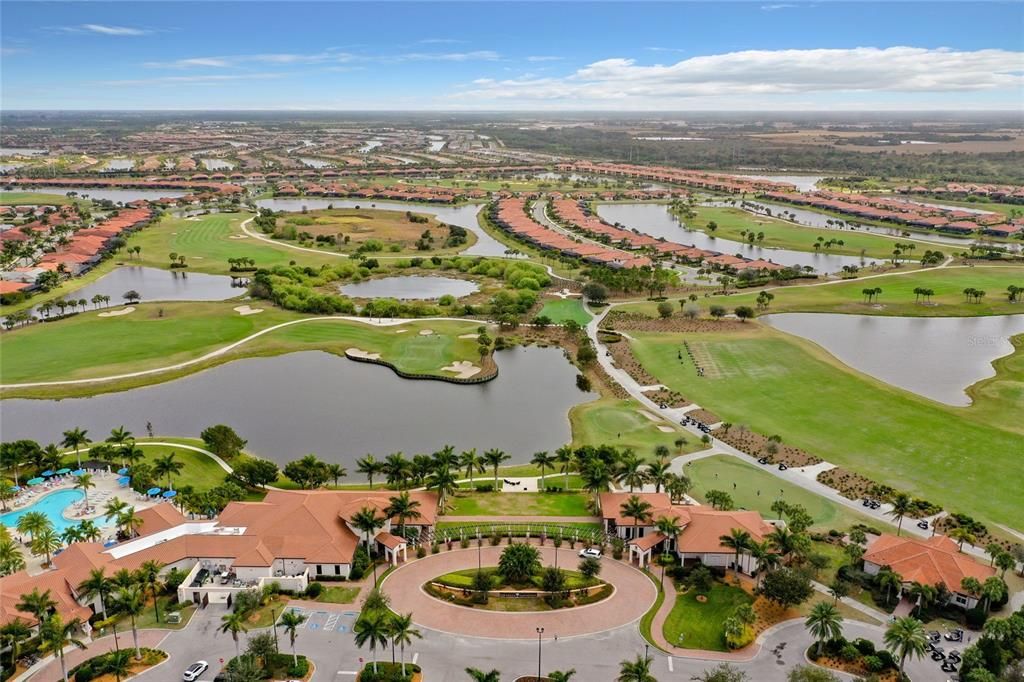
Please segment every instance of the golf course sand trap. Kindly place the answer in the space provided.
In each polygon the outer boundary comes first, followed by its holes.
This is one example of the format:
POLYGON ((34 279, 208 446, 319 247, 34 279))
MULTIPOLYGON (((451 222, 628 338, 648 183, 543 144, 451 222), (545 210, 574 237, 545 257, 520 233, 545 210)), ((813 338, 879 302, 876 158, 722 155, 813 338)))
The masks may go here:
POLYGON ((662 432, 667 433, 671 433, 675 430, 672 427, 664 425, 660 425, 657 428, 662 432))
POLYGON ((640 409, 639 413, 643 416, 650 420, 650 421, 657 422, 661 421, 661 419, 654 415, 649 412, 640 409))
POLYGON ((463 339, 475 339, 479 338, 479 334, 473 333, 469 333, 471 334, 464 334, 459 336, 458 338, 463 339))
POLYGON ((231 235, 227 238, 232 239, 247 239, 249 235, 231 235))
POLYGON ((190 217, 185 219, 186 221, 199 222, 200 220, 200 218, 196 217, 190 217))
POLYGON ((442 371, 454 372, 457 378, 465 379, 473 377, 481 371, 481 368, 468 361, 455 361, 450 365, 442 368, 442 371))
POLYGON ((373 360, 380 359, 380 354, 366 351, 356 348, 350 348, 345 351, 347 356, 373 360))
POLYGON ((263 309, 257 308, 253 308, 246 304, 232 308, 241 315, 244 316, 256 314, 263 312, 263 309))
POLYGON ((99 312, 98 317, 116 317, 126 315, 131 313, 135 311, 134 307, 129 306, 124 308, 117 310, 100 313, 99 312))
POLYGON ((410 330, 406 329, 400 329, 395 332, 397 334, 401 334, 406 333, 410 330))
POLYGON ((419 332, 419 335, 423 336, 427 336, 435 334, 434 333, 434 331, 430 329, 424 329, 419 332))

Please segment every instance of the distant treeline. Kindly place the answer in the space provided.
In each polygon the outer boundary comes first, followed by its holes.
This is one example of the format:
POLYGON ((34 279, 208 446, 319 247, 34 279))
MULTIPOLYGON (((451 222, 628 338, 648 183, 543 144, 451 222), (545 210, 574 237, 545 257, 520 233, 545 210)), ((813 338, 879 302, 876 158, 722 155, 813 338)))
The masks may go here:
POLYGON ((509 147, 547 153, 612 161, 667 165, 699 169, 773 168, 853 175, 940 181, 966 181, 1017 184, 1024 183, 1024 152, 972 154, 957 152, 937 152, 926 154, 900 154, 885 152, 860 152, 825 146, 793 144, 738 135, 715 137, 709 140, 661 141, 636 140, 630 132, 584 127, 569 127, 521 130, 508 127, 483 127, 478 132, 498 137, 509 147))

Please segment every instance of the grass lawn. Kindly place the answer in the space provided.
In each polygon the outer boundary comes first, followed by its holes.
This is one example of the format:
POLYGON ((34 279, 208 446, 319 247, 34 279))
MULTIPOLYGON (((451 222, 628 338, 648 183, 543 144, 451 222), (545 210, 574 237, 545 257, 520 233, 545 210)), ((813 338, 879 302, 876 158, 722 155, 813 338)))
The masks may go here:
POLYGON ((63 194, 58 194, 35 192, 6 192, 0 192, 0 205, 66 205, 76 202, 84 206, 91 205, 91 201, 78 198, 67 197, 63 194))
POLYGON ((844 240, 844 245, 821 250, 822 253, 859 256, 863 253, 868 260, 882 260, 891 256, 896 238, 851 231, 835 232, 815 228, 798 226, 775 218, 756 216, 739 208, 695 207, 696 218, 686 221, 688 225, 714 236, 741 242, 747 242, 741 231, 764 232, 766 238, 757 245, 772 248, 780 248, 815 253, 814 245, 818 238, 844 240), (712 220, 718 225, 716 231, 712 233, 705 227, 712 220))
POLYGON ((592 515, 587 506, 587 495, 573 493, 460 493, 452 501, 453 505, 447 513, 452 516, 573 516, 588 517, 592 515))
POLYGON ((753 597, 740 588, 716 582, 708 594, 706 603, 697 602, 697 592, 693 590, 677 595, 675 603, 664 624, 663 633, 668 642, 687 649, 698 649, 718 651, 727 651, 723 629, 723 623, 741 604, 752 604, 753 597))
MULTIPOLYGON (((574 529, 579 531, 581 539, 585 537, 587 533, 593 533, 602 532, 602 523, 572 522, 561 522, 548 524, 541 522, 530 522, 530 527, 542 530, 548 527, 550 534, 555 535, 556 528, 565 529, 574 529)), ((483 522, 454 522, 440 521, 435 525, 438 531, 444 530, 465 529, 465 537, 475 539, 477 530, 483 522)), ((453 532, 451 537, 458 539, 461 535, 453 532)), ((483 530, 493 532, 494 528, 486 528, 483 530)), ((538 534, 536 530, 531 532, 534 537, 538 534)), ((500 530, 504 537, 506 530, 500 530)), ((568 532, 562 537, 568 537, 568 532)))
POLYGON ((318 602, 340 604, 350 604, 354 602, 359 593, 360 588, 332 586, 321 583, 325 586, 320 595, 316 600, 318 602))
MULTIPOLYGON (((758 467, 728 455, 715 455, 691 462, 685 468, 685 472, 695 485, 689 493, 703 503, 708 490, 718 489, 727 492, 733 499, 736 507, 759 511, 766 518, 775 518, 776 514, 769 509, 773 502, 780 498, 791 504, 801 504, 815 520, 813 528, 817 530, 835 529, 844 530, 858 522, 869 522, 868 518, 854 512, 826 498, 777 477, 758 467)), ((870 520, 876 526, 876 521, 870 520)))
MULTIPOLYGON (((197 608, 195 604, 190 602, 171 604, 170 596, 160 596, 159 601, 160 621, 156 622, 156 617, 153 607, 152 600, 148 602, 145 610, 136 619, 136 625, 138 629, 151 628, 180 630, 187 626, 191 617, 195 612, 197 608), (167 612, 177 612, 181 614, 181 622, 177 624, 170 624, 165 621, 167 612)), ((126 618, 120 618, 118 622, 119 637, 123 636, 126 630, 130 641, 130 621, 126 618)))
POLYGON ((681 369, 676 357, 679 335, 634 332, 633 348, 639 361, 665 384, 736 425, 743 424, 762 434, 780 434, 785 442, 874 479, 931 500, 950 511, 964 511, 982 519, 1024 528, 1024 511, 1016 491, 1024 489, 1024 468, 1020 467, 1021 435, 983 422, 987 417, 975 407, 959 408, 937 404, 848 369, 816 345, 757 324, 750 324, 743 331, 690 334, 688 342, 703 344, 721 371, 721 377, 697 380, 681 369))
POLYGON ((591 319, 591 315, 585 308, 582 302, 579 298, 568 298, 566 299, 555 299, 547 301, 539 312, 538 316, 547 316, 553 323, 560 324, 570 320, 574 320, 581 325, 586 325, 591 319))
MULTIPOLYGON (((204 491, 222 484, 227 473, 215 461, 205 454, 186 449, 163 445, 150 445, 144 442, 137 443, 145 456, 142 462, 151 465, 158 458, 173 452, 176 460, 184 463, 185 467, 180 474, 172 478, 174 489, 190 486, 197 491, 204 491)), ((166 478, 156 482, 159 486, 166 487, 166 478)), ((198 447, 205 447, 199 442, 198 447)))
POLYGON ((701 450, 704 446, 697 437, 676 427, 673 423, 663 420, 653 421, 642 414, 643 407, 635 400, 606 397, 592 402, 575 406, 570 412, 573 440, 572 447, 607 444, 622 448, 631 448, 640 456, 654 459, 654 449, 660 445, 668 447, 673 456, 701 450), (674 442, 681 438, 687 442, 680 448, 674 442), (660 431, 659 426, 672 428, 670 432, 660 431))
MULTIPOLYGON (((491 579, 491 589, 514 588, 540 588, 542 576, 540 571, 534 574, 531 582, 524 584, 506 584, 505 580, 495 567, 483 567, 482 572, 491 579)), ((449 586, 471 588, 478 569, 471 568, 448 573, 434 578, 432 582, 438 582, 449 586)), ((600 583, 599 579, 586 579, 581 573, 572 570, 562 569, 566 579, 566 589, 577 589, 600 583)))

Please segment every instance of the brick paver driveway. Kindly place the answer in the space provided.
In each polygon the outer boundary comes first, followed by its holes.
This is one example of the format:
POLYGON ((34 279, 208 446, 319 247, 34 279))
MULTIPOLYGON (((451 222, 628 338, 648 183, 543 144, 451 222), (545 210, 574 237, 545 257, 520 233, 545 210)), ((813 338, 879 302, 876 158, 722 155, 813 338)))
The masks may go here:
MULTIPOLYGON (((391 608, 398 613, 412 613, 415 622, 424 627, 451 634, 507 639, 524 639, 537 638, 536 627, 544 627, 544 638, 555 637, 564 638, 600 632, 621 626, 638 620, 656 600, 656 587, 647 576, 628 564, 606 557, 602 559, 601 578, 615 587, 614 595, 598 603, 581 607, 551 611, 510 613, 480 610, 446 603, 428 595, 421 587, 424 583, 447 572, 477 567, 477 551, 475 547, 471 549, 446 551, 404 564, 390 574, 381 585, 391 598, 391 608)), ((563 547, 558 550, 559 567, 575 570, 578 563, 577 551, 563 547)), ((482 548, 482 565, 496 566, 503 546, 482 548)), ((540 547, 543 565, 553 565, 554 549, 549 545, 540 547)))

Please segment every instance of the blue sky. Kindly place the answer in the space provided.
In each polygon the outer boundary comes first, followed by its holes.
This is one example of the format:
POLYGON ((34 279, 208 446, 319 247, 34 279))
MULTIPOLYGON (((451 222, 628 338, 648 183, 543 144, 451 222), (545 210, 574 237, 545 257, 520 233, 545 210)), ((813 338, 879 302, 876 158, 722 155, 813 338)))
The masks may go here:
POLYGON ((1024 94, 1024 3, 984 2, 841 3, 837 2, 600 3, 198 2, 5 2, 0 3, 3 107, 7 109, 147 109, 606 110, 1021 109, 1024 94))

